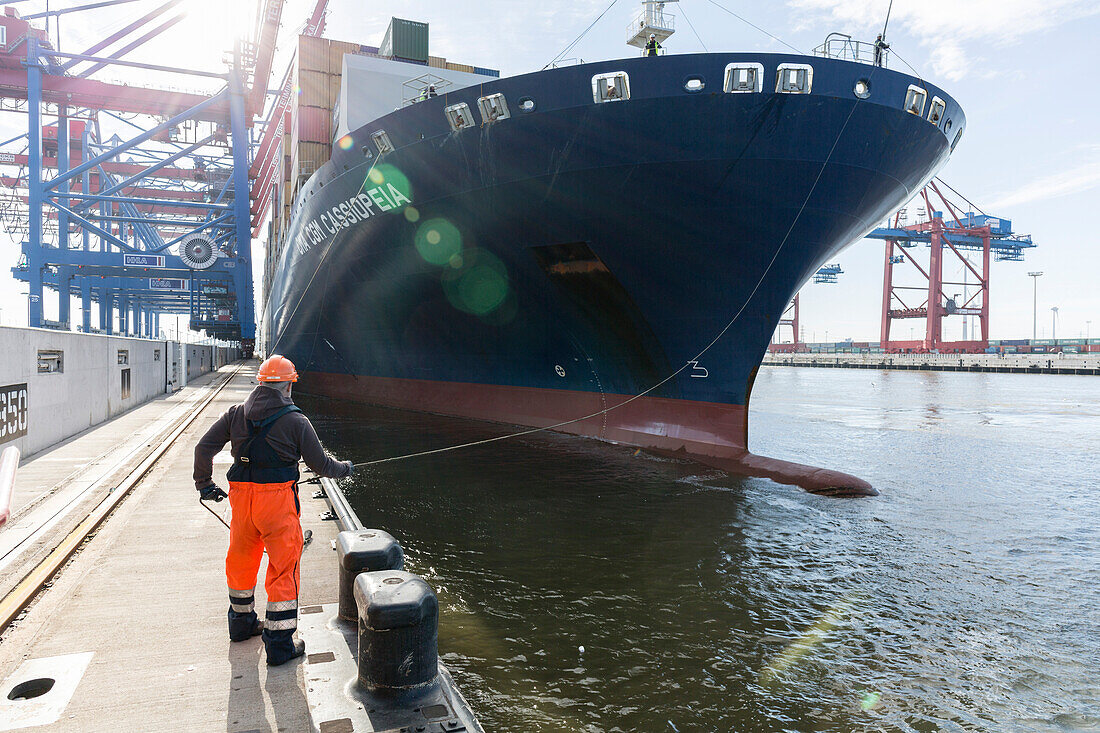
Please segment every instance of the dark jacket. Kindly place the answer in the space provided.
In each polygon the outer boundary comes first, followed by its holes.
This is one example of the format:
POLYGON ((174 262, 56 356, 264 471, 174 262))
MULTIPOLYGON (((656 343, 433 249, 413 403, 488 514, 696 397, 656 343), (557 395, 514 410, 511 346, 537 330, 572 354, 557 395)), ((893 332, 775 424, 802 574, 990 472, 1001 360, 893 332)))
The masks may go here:
MULTIPOLYGON (((293 404, 292 399, 284 393, 261 384, 256 387, 243 404, 230 407, 214 424, 199 441, 195 448, 193 477, 197 488, 204 488, 212 483, 212 462, 215 455, 221 451, 226 442, 231 441, 231 453, 236 458, 243 442, 248 438, 249 430, 246 420, 259 421, 287 405, 293 404)), ((336 478, 350 475, 349 467, 326 454, 309 419, 301 412, 292 412, 278 419, 267 434, 267 442, 282 459, 295 461, 302 458, 310 469, 322 476, 336 478)))

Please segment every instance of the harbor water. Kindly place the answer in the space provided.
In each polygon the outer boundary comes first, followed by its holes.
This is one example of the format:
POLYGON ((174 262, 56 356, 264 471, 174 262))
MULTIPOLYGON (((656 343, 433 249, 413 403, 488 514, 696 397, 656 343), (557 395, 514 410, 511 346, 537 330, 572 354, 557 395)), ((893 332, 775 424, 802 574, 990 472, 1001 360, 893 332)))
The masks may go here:
MULTIPOLYGON (((764 480, 733 478, 686 461, 671 460, 587 439, 547 433, 370 467, 346 483, 349 498, 364 523, 391 531, 406 548, 408 569, 426 577, 440 595, 440 653, 488 731, 1099 731, 1100 721, 1100 380, 1095 377, 761 368, 753 396, 749 445, 760 454, 848 471, 872 482, 882 496, 864 499, 823 498, 764 480)), ((511 427, 301 397, 326 445, 341 458, 365 461, 478 440, 509 432, 511 427)))

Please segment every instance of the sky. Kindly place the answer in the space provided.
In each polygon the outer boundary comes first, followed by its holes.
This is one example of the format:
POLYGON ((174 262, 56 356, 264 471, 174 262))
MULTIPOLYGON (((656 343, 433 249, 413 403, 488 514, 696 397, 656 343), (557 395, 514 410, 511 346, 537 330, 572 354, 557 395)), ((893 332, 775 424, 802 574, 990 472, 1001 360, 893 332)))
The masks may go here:
MULTIPOLYGON (((1032 335, 1034 283, 1027 273, 1038 270, 1038 338, 1050 337, 1055 306, 1058 337, 1100 336, 1100 245, 1091 216, 1100 201, 1100 86, 1095 70, 1100 67, 1100 4, 1094 0, 894 0, 887 35, 895 54, 931 82, 941 85, 962 104, 967 115, 967 132, 940 176, 989 214, 1011 219, 1016 232, 1031 234, 1038 246, 1027 253, 1025 262, 995 262, 991 270, 991 338, 1024 338, 1032 335)), ((592 61, 633 55, 637 50, 625 45, 626 26, 640 4, 626 0, 544 0, 536 4, 514 0, 330 0, 326 37, 378 46, 391 15, 430 23, 431 54, 513 75, 540 69, 589 29, 565 57, 592 61)), ((811 50, 833 30, 871 41, 882 28, 890 0, 786 0, 764 3, 729 0, 682 0, 665 8, 677 17, 677 32, 666 44, 669 53, 753 51, 811 50)), ((803 333, 806 340, 878 340, 883 279, 883 242, 865 240, 852 244, 835 259, 845 269, 838 285, 807 284, 800 297, 803 333)), ((235 32, 250 31, 254 0, 185 0, 188 17, 151 47, 131 54, 136 59, 218 71, 235 32)), ((149 0, 65 18, 60 31, 64 51, 81 49, 159 3, 149 0)), ((25 324, 25 298, 9 275, 19 247, 0 234, 0 323, 25 324)), ((281 76, 291 35, 302 26, 313 0, 286 0, 276 73, 281 76)), ((19 130, 26 118, 0 114, 0 131, 19 130)), ((908 338, 910 323, 919 337, 923 322, 911 321, 895 326, 894 338, 908 338)), ((961 318, 945 320, 945 338, 961 338, 961 318)), ((25 13, 45 7, 44 0, 24 0, 18 8, 25 13)), ((193 79, 176 79, 172 86, 200 88, 193 79)), ((261 244, 254 244, 254 260, 262 262, 261 244)))

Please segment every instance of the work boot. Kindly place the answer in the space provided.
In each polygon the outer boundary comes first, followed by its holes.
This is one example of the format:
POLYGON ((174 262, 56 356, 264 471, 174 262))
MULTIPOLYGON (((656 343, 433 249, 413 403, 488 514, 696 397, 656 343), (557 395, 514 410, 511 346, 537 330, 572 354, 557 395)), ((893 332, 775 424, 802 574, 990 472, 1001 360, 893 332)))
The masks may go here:
POLYGON ((263 623, 254 611, 245 613, 234 612, 231 608, 228 612, 229 630, 230 640, 233 642, 245 641, 261 633, 263 629, 263 623))
POLYGON ((304 641, 293 638, 294 629, 277 630, 272 631, 264 629, 262 634, 267 656, 267 665, 272 666, 279 666, 293 659, 300 657, 304 654, 305 646, 304 641))

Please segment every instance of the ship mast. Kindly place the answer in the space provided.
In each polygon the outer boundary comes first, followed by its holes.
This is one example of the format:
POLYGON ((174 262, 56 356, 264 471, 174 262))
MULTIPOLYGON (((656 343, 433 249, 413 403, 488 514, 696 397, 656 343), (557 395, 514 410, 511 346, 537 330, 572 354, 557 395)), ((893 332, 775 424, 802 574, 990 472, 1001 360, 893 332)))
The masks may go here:
POLYGON ((628 28, 628 45, 644 49, 650 35, 654 35, 657 41, 662 44, 675 32, 673 15, 664 13, 664 5, 669 2, 678 2, 678 0, 642 0, 642 8, 637 11, 628 28))

